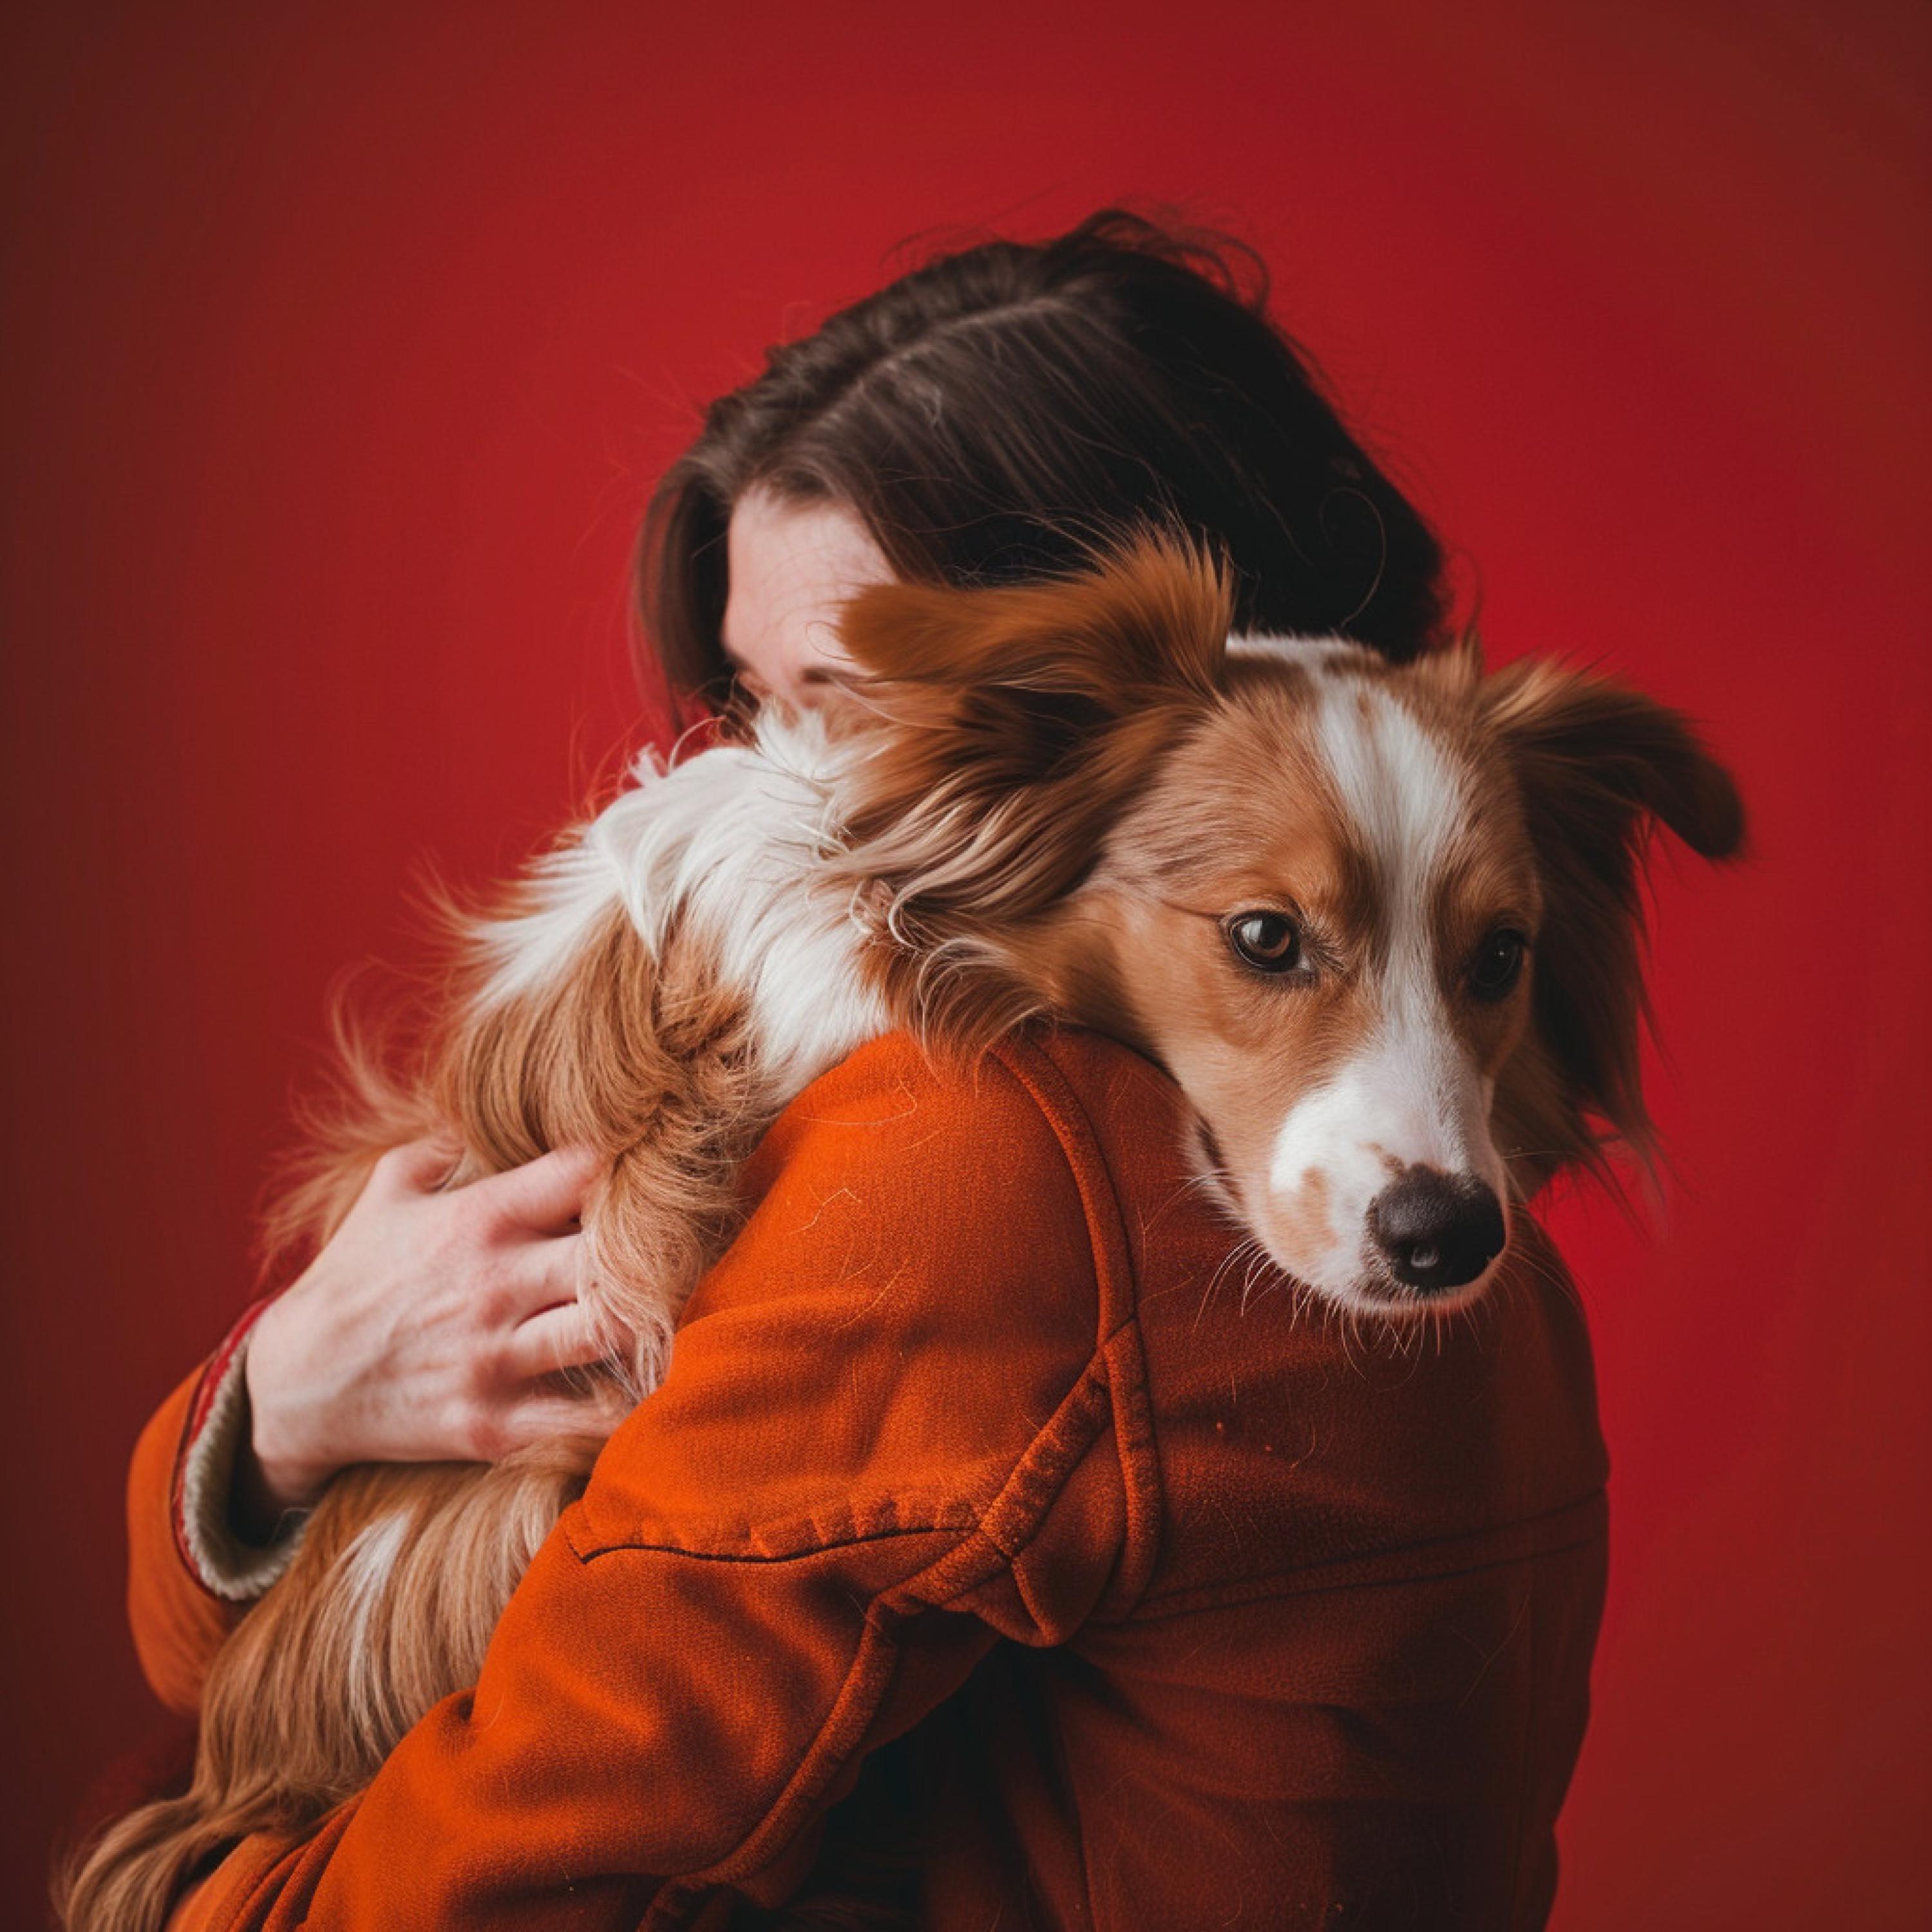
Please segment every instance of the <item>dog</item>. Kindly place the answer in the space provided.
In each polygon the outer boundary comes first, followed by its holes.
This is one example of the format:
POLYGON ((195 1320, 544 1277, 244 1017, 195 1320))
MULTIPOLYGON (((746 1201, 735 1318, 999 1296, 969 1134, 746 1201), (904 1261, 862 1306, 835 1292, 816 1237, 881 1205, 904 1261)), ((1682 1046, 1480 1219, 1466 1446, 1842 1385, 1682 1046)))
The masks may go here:
MULTIPOLYGON (((350 1067, 352 1100, 280 1219, 316 1243, 327 1238, 385 1150, 440 1129, 460 1141, 452 1187, 569 1143, 598 1149, 604 1178, 585 1208, 586 1302, 606 1327, 609 1373, 641 1400, 663 1374, 685 1296, 735 1232, 738 1167, 787 1102, 867 1039, 896 1026, 962 1064, 1011 1029, 1040 1021, 1100 1029, 1166 1070, 1190 1103, 1198 1177, 1269 1266, 1352 1317, 1412 1322, 1468 1307, 1504 1265, 1522 1205, 1564 1168, 1605 1172, 1614 1142, 1648 1159, 1654 1143, 1640 1087, 1642 853, 1654 825, 1712 860, 1741 849, 1744 814, 1734 784, 1682 717, 1613 682, 1538 660, 1486 674, 1471 642, 1396 667, 1339 638, 1232 637, 1232 580, 1201 547, 1150 531, 1063 580, 995 588, 880 585, 848 607, 842 640, 860 670, 838 716, 761 715, 752 736, 638 778, 465 930, 438 1027, 404 1078, 366 1060, 350 1067)), ((474 1679, 492 1628, 524 1567, 585 1480, 598 1443, 570 1439, 483 1466, 363 1467, 341 1474, 317 1504, 292 1567, 241 1622, 208 1676, 193 1786, 113 1826, 81 1872, 67 1904, 76 1931, 160 1926, 182 1882, 249 1831, 302 1832, 364 1784, 417 1716, 474 1679)))

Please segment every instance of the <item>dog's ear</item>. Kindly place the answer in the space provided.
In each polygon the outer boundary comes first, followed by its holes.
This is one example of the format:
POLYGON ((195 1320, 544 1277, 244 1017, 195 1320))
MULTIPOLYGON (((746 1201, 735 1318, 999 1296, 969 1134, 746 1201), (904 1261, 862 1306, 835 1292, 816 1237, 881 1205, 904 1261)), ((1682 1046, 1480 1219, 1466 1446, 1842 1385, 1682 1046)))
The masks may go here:
POLYGON ((1546 907, 1535 961, 1534 1012, 1547 1077, 1536 1120, 1520 1126, 1546 1172, 1571 1160, 1601 1167, 1600 1138, 1591 1120, 1602 1120, 1646 1164, 1654 1154, 1654 1137, 1640 1089, 1640 1034, 1649 1015, 1643 982, 1642 867, 1652 827, 1660 824, 1699 855, 1715 861, 1737 856, 1744 846, 1744 814, 1736 784, 1681 714, 1616 683, 1539 661, 1520 661, 1490 680, 1484 690, 1486 718, 1516 779, 1543 883, 1546 907))
MULTIPOLYGON (((838 787, 850 872, 902 964, 988 956, 988 934, 1013 934, 1065 898, 1096 860, 1108 827, 1144 778, 1182 717, 1210 702, 1218 690, 1233 608, 1233 584, 1226 566, 1202 548, 1164 530, 1139 533, 1078 572, 1040 584, 967 589, 912 584, 872 586, 852 600, 841 623, 843 643, 860 668, 856 707, 872 720, 838 787)), ((964 1035, 992 1030, 1000 1001, 981 1002, 977 1018, 955 1028, 921 999, 917 1018, 964 1035)), ((948 1000, 958 1018, 968 982, 990 983, 956 970, 948 1000)))
POLYGON ((1540 798, 1594 834, 1598 844, 1624 844, 1647 818, 1661 823, 1700 856, 1716 860, 1735 856, 1743 846, 1744 812, 1735 784, 1682 715, 1626 686, 1541 660, 1522 660, 1491 677, 1485 692, 1488 717, 1507 746, 1526 797, 1540 798))
POLYGON ((1232 583, 1221 560, 1176 532, 1147 526, 1095 555, 1085 568, 1039 583, 968 589, 923 584, 875 584, 847 604, 840 625, 842 642, 862 670, 861 688, 890 722, 950 738, 943 754, 949 768, 994 751, 1003 775, 1022 780, 1046 778, 1115 722, 1175 699, 1210 695, 1218 682, 1232 617, 1232 583))
POLYGON ((932 584, 881 584, 861 592, 844 610, 840 635, 862 674, 854 683, 860 736, 840 793, 848 841, 872 877, 904 887, 910 874, 945 867, 953 882, 925 881, 932 909, 946 902, 1019 919, 1070 887, 1100 850, 1100 832, 1147 770, 1146 749, 1164 740, 1176 717, 1212 700, 1226 656, 1233 586, 1223 563, 1180 536, 1148 529, 1072 574, 1041 583, 963 590, 932 584))

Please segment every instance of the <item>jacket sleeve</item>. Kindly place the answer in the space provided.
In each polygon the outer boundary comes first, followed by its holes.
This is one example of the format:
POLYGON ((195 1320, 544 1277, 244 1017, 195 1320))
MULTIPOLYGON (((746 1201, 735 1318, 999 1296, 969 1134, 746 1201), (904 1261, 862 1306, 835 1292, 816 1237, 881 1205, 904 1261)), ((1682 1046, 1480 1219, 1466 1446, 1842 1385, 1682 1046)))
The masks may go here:
POLYGON ((128 1615, 135 1648, 145 1676, 158 1698, 171 1710, 190 1714, 196 1707, 201 1683, 214 1654, 232 1626, 236 1611, 206 1591, 182 1560, 176 1542, 170 1501, 179 1449, 202 1372, 198 1369, 175 1390, 148 1422, 138 1441, 130 1462, 127 1498, 129 1545, 128 1615))
POLYGON ((444 1700, 402 1742, 369 1790, 300 1847, 247 1840, 179 1916, 182 1928, 607 1927, 682 1924, 723 1887, 776 1904, 804 1876, 824 1810, 851 1786, 863 1753, 906 1729, 956 1688, 995 1640, 1061 1642, 1118 1584, 1131 1521, 1087 1211, 1092 1184, 1008 1058, 986 1061, 967 1084, 936 1079, 902 1041, 877 1042, 802 1096, 769 1136, 751 1174, 754 1208, 743 1233, 693 1298, 666 1381, 611 1439, 589 1486, 540 1552, 500 1624, 474 1691, 444 1700))
POLYGON ((164 1704, 184 1714, 194 1712, 208 1665, 247 1604, 262 1592, 286 1565, 298 1537, 301 1517, 291 1516, 268 1544, 249 1544, 230 1526, 230 1502, 234 1459, 248 1420, 243 1371, 248 1334, 266 1300, 248 1309, 212 1356, 170 1394, 142 1430, 130 1463, 127 1496, 129 1540, 128 1614, 136 1653, 151 1687, 164 1704))

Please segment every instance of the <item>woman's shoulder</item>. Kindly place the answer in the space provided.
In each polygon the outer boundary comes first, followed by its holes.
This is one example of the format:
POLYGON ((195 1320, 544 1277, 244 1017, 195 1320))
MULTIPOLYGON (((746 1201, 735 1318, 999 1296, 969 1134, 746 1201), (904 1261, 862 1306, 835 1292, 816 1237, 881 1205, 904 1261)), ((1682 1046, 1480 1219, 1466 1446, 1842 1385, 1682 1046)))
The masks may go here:
POLYGON ((741 1190, 742 1231, 694 1297, 685 1324, 718 1310, 820 1292, 824 1279, 894 1281, 876 1319, 936 1298, 968 1322, 982 1305, 1032 1279, 1025 1309, 1000 1308, 1004 1319, 1048 1319, 1091 1351, 1121 1258, 1096 1229, 1118 1219, 1114 1180, 1091 1118, 1094 1066, 1126 1049, 1031 1031, 1003 1040, 968 1062, 930 1052, 904 1032, 880 1036, 811 1084, 778 1116, 747 1162, 741 1190))
POLYGON ((1040 1204, 1072 1208, 1118 1187, 1121 1166, 1135 1165, 1142 1142, 1178 1150, 1184 1112, 1172 1082, 1138 1054, 1104 1036, 1084 1029, 1039 1025, 1011 1034, 969 1060, 931 1050, 903 1030, 878 1036, 812 1084, 784 1109, 754 1155, 747 1175, 751 1193, 759 1197, 783 1174, 821 1169, 845 1186, 863 1174, 872 1192, 889 1199, 896 1180, 928 1198, 956 1177, 969 1180, 976 1203, 1010 1211, 1023 1196, 1040 1204))
POLYGON ((688 1349, 695 1330, 724 1315, 734 1324, 784 1309, 785 1325, 861 1322, 876 1335, 904 1329, 925 1354, 952 1345, 973 1353, 987 1331, 1080 1366, 1132 1312, 1133 1266, 1115 1160, 1125 1114, 1149 1106, 1161 1077, 1127 1049, 1090 1034, 1034 1028, 1002 1040, 968 1063, 929 1053, 903 1032, 879 1036, 812 1084, 784 1110, 749 1160, 742 1180, 741 1232, 692 1298, 679 1345, 688 1349))

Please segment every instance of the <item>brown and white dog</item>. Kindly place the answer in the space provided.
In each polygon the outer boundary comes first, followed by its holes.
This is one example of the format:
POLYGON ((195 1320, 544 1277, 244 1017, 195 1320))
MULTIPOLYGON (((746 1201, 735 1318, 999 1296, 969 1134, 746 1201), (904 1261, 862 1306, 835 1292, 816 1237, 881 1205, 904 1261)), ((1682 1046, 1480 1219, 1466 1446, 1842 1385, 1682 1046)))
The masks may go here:
MULTIPOLYGON (((884 1028, 909 1027, 937 1052, 964 1057, 1039 1016, 1100 1028, 1166 1068, 1192 1103, 1202 1174, 1270 1264, 1340 1308, 1400 1322, 1470 1304, 1503 1263, 1518 1208, 1564 1166, 1601 1167, 1608 1136, 1649 1151, 1639 1077, 1641 851, 1653 822, 1711 858, 1738 850, 1743 820, 1734 787, 1682 718, 1614 684, 1538 662, 1486 676, 1472 645, 1397 668, 1341 640, 1230 638, 1230 583, 1208 556, 1152 535, 1064 581, 981 590, 883 586, 849 608, 844 640, 866 674, 841 725, 768 716, 748 744, 718 747, 638 782, 537 865, 495 915, 470 926, 439 1030, 406 1078, 357 1068, 353 1102, 284 1220, 314 1242, 327 1238, 384 1149, 440 1127, 466 1149, 450 1186, 573 1142, 602 1150, 608 1176, 585 1216, 590 1303, 609 1324, 611 1372, 641 1399, 662 1375, 686 1294, 734 1231, 737 1166, 778 1111, 817 1075, 884 1028)), ((574 1441, 489 1466, 357 1469, 338 1479, 314 1511, 296 1561, 228 1640, 208 1680, 194 1787, 120 1822, 81 1870, 67 1907, 75 1928, 154 1928, 197 1864, 252 1828, 304 1829, 364 1784, 416 1716, 473 1678, 496 1618, 532 1552, 584 1480, 598 1444, 574 1441)))

